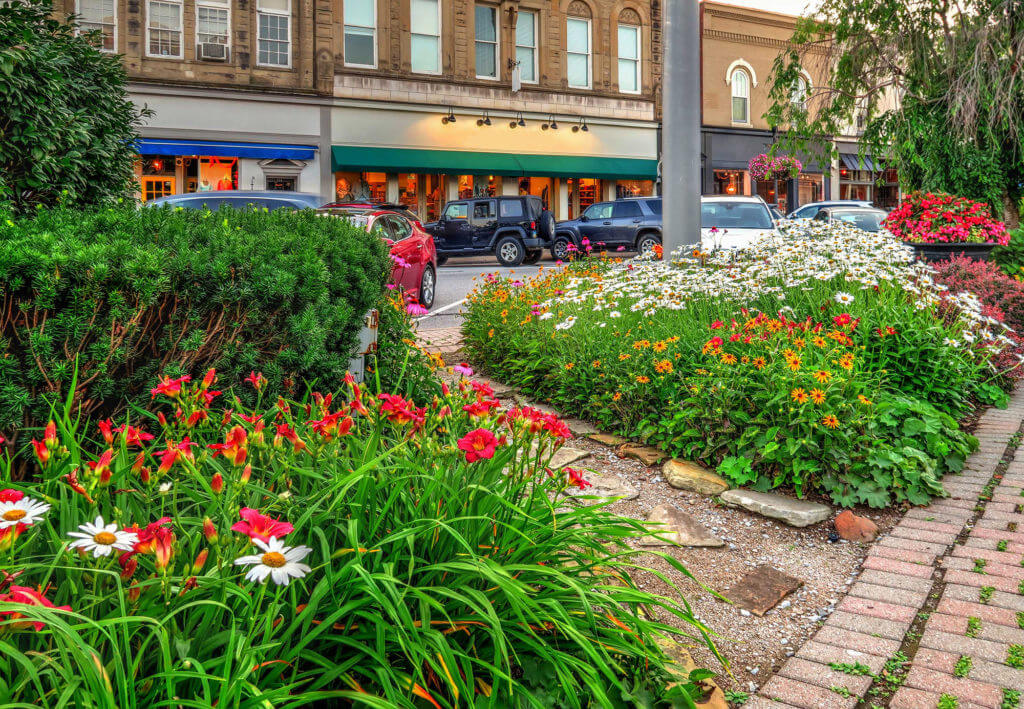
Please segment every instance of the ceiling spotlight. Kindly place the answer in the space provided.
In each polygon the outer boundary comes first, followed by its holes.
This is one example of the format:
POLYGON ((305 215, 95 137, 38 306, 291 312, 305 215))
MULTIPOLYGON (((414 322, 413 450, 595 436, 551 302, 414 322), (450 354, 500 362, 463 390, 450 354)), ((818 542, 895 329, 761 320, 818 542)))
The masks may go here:
POLYGON ((457 120, 452 107, 449 107, 449 111, 447 115, 442 118, 442 124, 455 123, 457 120))
POLYGON ((489 117, 489 112, 485 111, 482 118, 476 120, 476 124, 479 126, 484 126, 484 125, 488 126, 492 125, 491 119, 489 117))

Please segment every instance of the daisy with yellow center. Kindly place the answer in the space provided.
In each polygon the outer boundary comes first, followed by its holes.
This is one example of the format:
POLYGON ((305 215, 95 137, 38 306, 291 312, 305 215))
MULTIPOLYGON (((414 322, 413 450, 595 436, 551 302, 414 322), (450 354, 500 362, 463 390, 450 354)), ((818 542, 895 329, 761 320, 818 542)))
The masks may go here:
POLYGON ((799 337, 793 340, 793 345, 798 349, 803 349, 805 346, 805 340, 799 337))
POLYGON ((806 391, 802 388, 796 388, 791 391, 790 397, 793 401, 799 404, 803 404, 807 402, 809 397, 806 391))
POLYGON ((820 336, 816 336, 812 339, 812 343, 817 347, 822 348, 826 347, 827 343, 825 339, 820 336))
POLYGON ((822 418, 822 424, 828 428, 833 430, 839 427, 840 423, 838 419, 833 415, 828 415, 822 418))
POLYGON ((831 372, 823 370, 818 370, 812 375, 816 382, 823 384, 827 383, 831 380, 832 376, 831 372))
POLYGON ((569 362, 564 365, 565 370, 570 370, 574 368, 575 364, 573 362, 569 362))
POLYGON ((311 571, 309 566, 301 562, 313 550, 307 546, 288 547, 275 537, 271 537, 267 543, 257 539, 252 539, 253 543, 265 553, 258 555, 251 555, 240 557, 234 561, 234 565, 247 565, 252 567, 247 571, 245 578, 250 581, 263 582, 269 577, 278 585, 288 585, 292 578, 302 578, 311 571))
POLYGON ((732 365, 736 364, 738 360, 737 360, 736 356, 730 353, 725 353, 721 355, 721 360, 724 364, 728 365, 732 365))
POLYGON ((668 345, 664 342, 656 342, 653 346, 653 350, 658 353, 663 352, 667 349, 668 345))
POLYGON ((50 505, 24 496, 21 500, 13 501, 6 501, 0 502, 0 531, 20 524, 28 526, 32 525, 39 521, 50 508, 50 505))
POLYGON ((799 371, 801 364, 801 359, 798 357, 794 357, 787 360, 787 365, 790 370, 795 371, 799 371))
POLYGON ((623 353, 618 356, 618 357, 620 361, 624 361, 630 359, 632 355, 627 353, 623 353))
POLYGON ((825 401, 826 397, 825 393, 821 390, 816 388, 812 388, 809 393, 811 401, 815 404, 818 405, 822 404, 825 401))
POLYGON ((93 523, 85 523, 79 527, 80 532, 72 532, 68 535, 76 540, 69 544, 69 548, 77 548, 87 552, 92 550, 94 558, 109 556, 113 550, 124 551, 131 551, 138 540, 138 534, 118 529, 117 523, 106 524, 101 516, 97 516, 93 523))
POLYGON ((753 365, 759 370, 763 369, 766 365, 766 361, 764 357, 755 357, 753 361, 753 365))
POLYGON ((852 370, 854 363, 854 355, 851 353, 846 353, 840 357, 837 363, 841 367, 847 370, 852 370))

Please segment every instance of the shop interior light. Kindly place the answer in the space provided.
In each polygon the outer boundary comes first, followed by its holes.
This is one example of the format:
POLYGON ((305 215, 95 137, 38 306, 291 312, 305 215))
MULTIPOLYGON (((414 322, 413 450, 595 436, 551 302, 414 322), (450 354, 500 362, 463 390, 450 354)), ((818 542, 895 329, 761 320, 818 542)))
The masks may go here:
POLYGON ((491 126, 492 122, 487 111, 486 110, 481 118, 477 119, 476 124, 479 126, 491 126))
POLYGON ((442 124, 455 123, 457 120, 455 114, 454 116, 453 107, 449 107, 449 111, 447 115, 442 118, 442 124))

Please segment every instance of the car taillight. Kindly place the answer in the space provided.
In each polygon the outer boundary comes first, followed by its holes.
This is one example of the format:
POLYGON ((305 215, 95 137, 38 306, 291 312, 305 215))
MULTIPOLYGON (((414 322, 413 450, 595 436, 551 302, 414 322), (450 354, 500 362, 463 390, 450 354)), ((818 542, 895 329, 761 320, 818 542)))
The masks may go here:
POLYGON ((536 228, 536 223, 535 221, 531 221, 530 224, 530 228, 531 230, 535 230, 536 228))

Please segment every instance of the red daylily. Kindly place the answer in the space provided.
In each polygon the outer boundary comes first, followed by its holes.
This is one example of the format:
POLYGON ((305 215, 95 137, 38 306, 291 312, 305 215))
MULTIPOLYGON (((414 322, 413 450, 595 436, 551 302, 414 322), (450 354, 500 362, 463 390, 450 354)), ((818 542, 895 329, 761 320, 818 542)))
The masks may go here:
POLYGON ((251 539, 257 539, 263 542, 268 542, 271 537, 282 539, 294 529, 290 523, 267 516, 252 508, 242 508, 238 514, 243 520, 232 525, 231 530, 247 535, 251 539))
POLYGON ((297 453, 306 448, 305 442, 300 439, 298 435, 288 423, 276 424, 276 432, 274 440, 274 446, 279 447, 283 439, 289 441, 293 447, 293 452, 297 453))
POLYGON ((100 421, 97 425, 104 439, 109 446, 113 441, 114 433, 112 421, 108 417, 108 419, 100 421))
POLYGON ((410 423, 421 424, 424 419, 425 408, 416 408, 414 404, 397 395, 382 393, 377 396, 383 403, 380 408, 390 422, 400 425, 404 425, 410 423))
POLYGON ((182 385, 191 381, 189 374, 184 376, 174 379, 162 377, 158 386, 151 390, 151 397, 155 399, 155 395, 162 394, 172 398, 177 398, 181 391, 182 385))
POLYGON ((252 384, 255 389, 259 392, 266 385, 268 381, 261 372, 251 371, 250 375, 243 380, 246 382, 252 384))
POLYGON ((499 441, 493 432, 483 428, 473 430, 458 441, 458 448, 464 452, 466 461, 472 463, 482 459, 492 459, 499 441))
POLYGON ((245 461, 247 454, 247 432, 243 427, 235 425, 228 433, 224 444, 211 444, 207 447, 214 451, 214 458, 218 455, 223 455, 231 461, 233 465, 238 466, 242 465, 245 461))
POLYGON ((114 457, 114 453, 113 449, 107 449, 100 457, 98 461, 89 461, 85 464, 89 467, 93 474, 98 476, 102 484, 109 482, 112 472, 110 465, 114 457))
POLYGON ((591 487, 593 485, 583 478, 583 471, 574 468, 566 467, 565 470, 567 474, 569 484, 577 487, 581 490, 585 490, 587 487, 591 487))
MULTIPOLYGON (((37 589, 15 585, 11 585, 6 593, 0 594, 0 601, 67 611, 71 610, 71 606, 55 606, 50 600, 45 597, 45 589, 37 589)), ((13 627, 20 629, 32 628, 38 633, 46 625, 40 621, 30 622, 16 623, 13 627)), ((6 617, 17 620, 26 616, 14 610, 0 610, 0 617, 6 617)))

